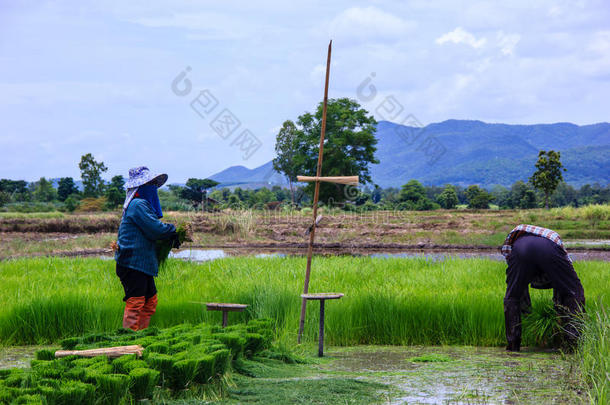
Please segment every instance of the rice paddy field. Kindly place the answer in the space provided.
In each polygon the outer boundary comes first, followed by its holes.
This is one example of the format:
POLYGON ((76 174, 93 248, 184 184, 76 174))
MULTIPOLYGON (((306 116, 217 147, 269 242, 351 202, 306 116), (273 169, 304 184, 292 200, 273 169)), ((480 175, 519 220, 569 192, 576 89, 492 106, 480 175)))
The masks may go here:
MULTIPOLYGON (((505 344, 502 300, 505 287, 504 263, 486 259, 454 259, 343 257, 314 257, 310 292, 341 292, 346 295, 340 300, 327 302, 326 311, 326 345, 331 348, 370 347, 382 345, 437 347, 455 347, 459 346, 500 348, 505 344)), ((115 331, 121 323, 123 307, 121 286, 114 272, 114 262, 105 259, 40 257, 0 261, 0 344, 4 346, 17 345, 53 345, 67 337, 115 331)), ((151 324, 160 329, 184 323, 220 325, 220 312, 206 312, 204 302, 230 302, 248 304, 246 312, 230 314, 229 323, 240 323, 259 318, 270 318, 275 345, 287 351, 299 351, 296 342, 305 259, 301 257, 235 257, 200 263, 169 259, 157 279, 160 303, 151 324)), ((586 393, 580 398, 593 403, 607 403, 610 398, 608 376, 610 364, 610 268, 606 261, 579 261, 574 264, 585 288, 587 317, 584 321, 585 333, 577 354, 555 360, 566 361, 578 371, 578 379, 586 393)), ((551 291, 532 290, 533 314, 524 320, 524 345, 541 352, 556 341, 558 328, 552 317, 551 291)), ((318 330, 318 304, 308 304, 304 347, 308 348, 316 342, 318 330)), ((372 382, 369 390, 378 390, 372 382)))

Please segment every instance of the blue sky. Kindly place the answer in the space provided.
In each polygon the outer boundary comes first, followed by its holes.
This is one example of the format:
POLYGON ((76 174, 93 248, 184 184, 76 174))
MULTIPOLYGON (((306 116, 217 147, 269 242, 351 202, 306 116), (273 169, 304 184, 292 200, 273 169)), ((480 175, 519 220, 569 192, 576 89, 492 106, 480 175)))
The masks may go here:
POLYGON ((90 152, 109 167, 108 176, 127 173, 128 168, 142 164, 169 174, 171 182, 182 182, 189 177, 205 177, 231 165, 257 166, 274 157, 274 137, 282 122, 312 109, 321 100, 327 42, 333 38, 330 97, 355 97, 379 119, 387 118, 388 110, 378 107, 389 97, 400 105, 401 117, 410 115, 423 124, 454 118, 510 123, 574 122, 579 125, 607 121, 610 88, 610 4, 603 1, 542 0, 538 1, 306 1, 109 1, 94 1, 4 1, 0 6, 0 178, 35 180, 41 177, 79 176, 78 163, 81 155, 90 152), (210 124, 226 108, 241 123, 233 134, 217 133, 210 124), (172 91, 172 81, 189 66, 190 93, 181 96, 172 91), (203 89, 211 112, 198 115, 190 105, 203 89), (245 138, 258 140, 243 150, 245 138))

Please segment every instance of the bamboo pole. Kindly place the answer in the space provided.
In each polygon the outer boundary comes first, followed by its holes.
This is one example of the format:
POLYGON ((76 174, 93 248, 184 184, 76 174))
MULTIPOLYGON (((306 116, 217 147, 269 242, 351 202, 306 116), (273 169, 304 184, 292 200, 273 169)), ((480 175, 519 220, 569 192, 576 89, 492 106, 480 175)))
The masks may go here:
MULTIPOLYGON (((326 124, 327 104, 328 96, 329 78, 332 44, 332 39, 329 43, 328 48, 326 72, 323 105, 322 120, 320 140, 318 160, 317 165, 316 176, 320 178, 323 158, 323 150, 326 124)), ((304 294, 307 294, 309 285, 313 247, 316 225, 317 211, 320 181, 316 179, 315 184, 313 206, 313 218, 308 247, 306 271, 304 286, 304 294)), ((300 343, 304 328, 306 311, 307 299, 302 298, 302 300, 298 338, 298 343, 300 343)))

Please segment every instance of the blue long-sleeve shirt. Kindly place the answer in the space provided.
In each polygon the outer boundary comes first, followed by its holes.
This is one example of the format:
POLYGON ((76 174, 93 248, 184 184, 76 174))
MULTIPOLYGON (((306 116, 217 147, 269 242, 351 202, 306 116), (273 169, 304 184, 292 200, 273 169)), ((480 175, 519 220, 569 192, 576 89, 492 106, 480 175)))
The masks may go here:
POLYGON ((134 198, 130 203, 126 210, 120 225, 118 233, 118 250, 115 254, 115 260, 119 265, 143 272, 152 276, 158 276, 158 262, 156 252, 156 241, 170 237, 175 230, 175 226, 171 224, 167 224, 160 221, 150 205, 146 200, 138 198, 134 198))

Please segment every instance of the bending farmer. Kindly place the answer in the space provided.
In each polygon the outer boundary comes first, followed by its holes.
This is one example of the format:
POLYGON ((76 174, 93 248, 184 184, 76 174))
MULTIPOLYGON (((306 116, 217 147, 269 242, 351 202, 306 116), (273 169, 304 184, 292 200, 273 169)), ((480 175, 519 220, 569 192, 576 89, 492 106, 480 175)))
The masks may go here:
POLYGON ((158 261, 156 251, 156 240, 172 238, 174 247, 179 247, 179 243, 174 225, 163 223, 158 219, 163 217, 157 192, 157 188, 162 186, 167 180, 167 174, 152 174, 147 167, 137 167, 129 170, 129 178, 126 184, 127 194, 123 209, 123 213, 118 233, 118 248, 115 254, 116 266, 116 273, 122 283, 125 293, 124 300, 126 304, 123 319, 123 327, 134 330, 147 329, 151 317, 155 312, 157 304, 157 292, 154 279, 158 274, 158 261))
POLYGON ((506 337, 508 342, 507 351, 519 351, 521 342, 521 312, 528 313, 531 307, 528 287, 530 283, 533 288, 544 289, 553 288, 553 301, 565 332, 565 339, 569 349, 574 349, 580 333, 574 316, 584 311, 585 300, 583 287, 573 267, 572 262, 568 255, 558 234, 551 230, 531 225, 519 225, 509 233, 502 247, 502 253, 505 257, 508 265, 506 272, 506 280, 507 286, 504 302, 506 337))

